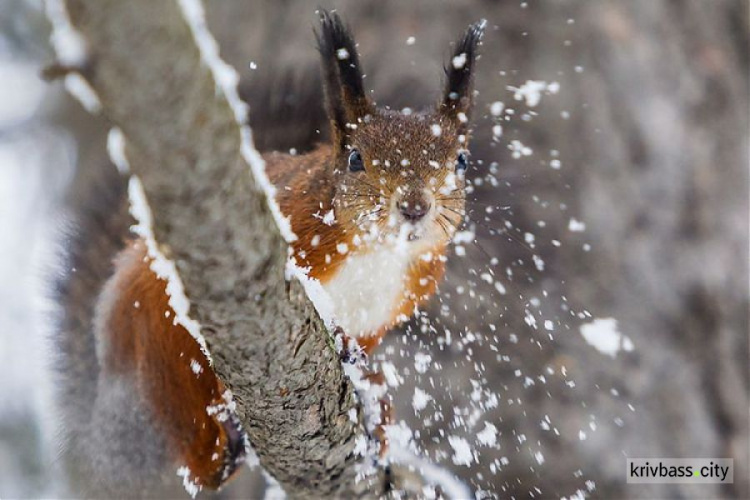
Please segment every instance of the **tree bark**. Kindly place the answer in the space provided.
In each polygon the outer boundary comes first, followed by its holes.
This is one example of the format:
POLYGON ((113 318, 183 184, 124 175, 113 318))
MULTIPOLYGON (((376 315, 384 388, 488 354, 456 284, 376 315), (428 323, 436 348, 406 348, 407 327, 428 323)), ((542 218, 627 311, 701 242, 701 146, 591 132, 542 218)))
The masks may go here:
POLYGON ((208 67, 203 63, 189 27, 176 1, 69 0, 67 4, 72 23, 88 41, 91 66, 85 75, 101 101, 104 114, 122 130, 127 140, 126 152, 132 172, 140 177, 154 215, 154 232, 165 253, 175 261, 191 304, 190 315, 201 323, 218 375, 233 392, 240 418, 263 465, 292 497, 364 494, 367 485, 355 481, 354 441, 364 428, 348 416, 357 406, 350 381, 345 377, 323 324, 298 282, 284 283, 286 247, 269 211, 264 194, 256 187, 250 169, 240 154, 240 131, 226 98, 221 94, 208 67))

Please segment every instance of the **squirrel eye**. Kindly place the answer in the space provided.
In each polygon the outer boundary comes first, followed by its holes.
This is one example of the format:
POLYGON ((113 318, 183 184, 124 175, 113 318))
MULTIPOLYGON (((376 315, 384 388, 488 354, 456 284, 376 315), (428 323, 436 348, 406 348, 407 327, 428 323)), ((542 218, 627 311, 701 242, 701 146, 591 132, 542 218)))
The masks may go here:
POLYGON ((348 160, 348 167, 351 172, 358 172, 364 170, 364 164, 360 152, 356 149, 352 149, 349 155, 348 160))
POLYGON ((458 154, 458 155, 456 163, 456 170, 460 171, 464 171, 467 169, 468 165, 468 158, 466 152, 462 152, 458 154))

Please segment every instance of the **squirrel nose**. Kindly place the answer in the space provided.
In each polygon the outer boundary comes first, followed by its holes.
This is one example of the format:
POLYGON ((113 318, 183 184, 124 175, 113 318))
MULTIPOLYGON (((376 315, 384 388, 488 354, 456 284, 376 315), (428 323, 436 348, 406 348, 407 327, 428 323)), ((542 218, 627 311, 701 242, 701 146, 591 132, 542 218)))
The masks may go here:
POLYGON ((405 219, 410 222, 415 222, 423 218, 429 210, 429 205, 423 201, 421 202, 414 202, 404 201, 399 204, 400 212, 405 219))

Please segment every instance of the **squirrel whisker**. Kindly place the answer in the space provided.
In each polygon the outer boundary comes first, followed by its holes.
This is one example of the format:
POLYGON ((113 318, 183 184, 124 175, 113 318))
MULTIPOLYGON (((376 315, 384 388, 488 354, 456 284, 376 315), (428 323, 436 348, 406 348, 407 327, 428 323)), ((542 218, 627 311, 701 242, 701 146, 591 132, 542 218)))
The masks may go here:
MULTIPOLYGON (((457 210, 453 208, 449 207, 445 205, 441 205, 441 209, 445 209, 450 211, 454 213, 462 218, 466 215, 466 212, 464 211, 457 210)), ((440 214, 443 215, 445 214, 440 214)))
MULTIPOLYGON (((451 236, 452 238, 452 234, 446 226, 444 222, 439 218, 435 220, 439 226, 450 240, 451 236)), ((453 231, 454 233, 456 228, 454 225, 453 227, 454 231, 453 231)))

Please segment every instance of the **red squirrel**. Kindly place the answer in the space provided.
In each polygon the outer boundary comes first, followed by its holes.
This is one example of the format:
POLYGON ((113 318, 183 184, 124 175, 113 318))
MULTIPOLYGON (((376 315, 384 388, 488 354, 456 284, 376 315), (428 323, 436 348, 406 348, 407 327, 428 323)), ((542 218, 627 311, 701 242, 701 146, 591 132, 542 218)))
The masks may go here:
POLYGON ((247 440, 224 387, 197 341, 176 319, 167 290, 167 282, 152 269, 153 258, 148 253, 145 241, 130 234, 129 229, 135 222, 129 215, 124 178, 112 169, 95 188, 94 201, 102 212, 84 211, 79 218, 79 231, 71 243, 69 262, 71 274, 58 291, 64 310, 57 339, 60 384, 57 400, 63 420, 66 463, 75 493, 95 497, 175 496, 184 485, 193 495, 202 488, 217 489, 236 471, 245 458, 247 440))
POLYGON ((412 316, 415 308, 433 295, 444 273, 447 248, 465 213, 465 171, 468 165, 469 118, 473 100, 473 72, 484 23, 473 24, 458 41, 446 69, 446 82, 442 97, 433 111, 405 113, 376 107, 366 93, 355 41, 337 14, 321 13, 321 28, 316 34, 321 57, 326 106, 332 140, 301 156, 275 152, 264 155, 268 175, 277 188, 277 200, 284 215, 288 217, 297 239, 291 244, 297 265, 308 269, 309 276, 319 280, 333 301, 337 323, 347 335, 356 337, 366 353, 371 353, 389 329, 412 316))
MULTIPOLYGON (((410 317, 416 307, 432 295, 443 275, 447 248, 464 215, 469 119, 473 101, 472 75, 483 24, 472 25, 457 43, 448 64, 444 92, 434 111, 422 113, 402 113, 376 107, 366 94, 354 39, 337 14, 322 13, 317 39, 322 62, 326 108, 331 128, 331 141, 304 155, 265 153, 266 171, 278 190, 276 199, 298 239, 292 243, 292 257, 314 278, 319 279, 334 302, 338 323, 347 334, 358 338, 367 353, 372 351, 389 328, 410 317)), ((59 370, 63 377, 60 400, 67 428, 68 447, 80 476, 94 480, 88 492, 138 496, 178 472, 190 488, 219 488, 233 473, 245 457, 247 439, 225 395, 225 389, 196 340, 175 319, 164 280, 154 271, 145 240, 127 230, 135 222, 128 215, 125 178, 111 171, 103 189, 96 188, 95 210, 83 211, 78 234, 71 241, 71 275, 60 285, 60 298, 65 310, 61 323, 59 370)))

